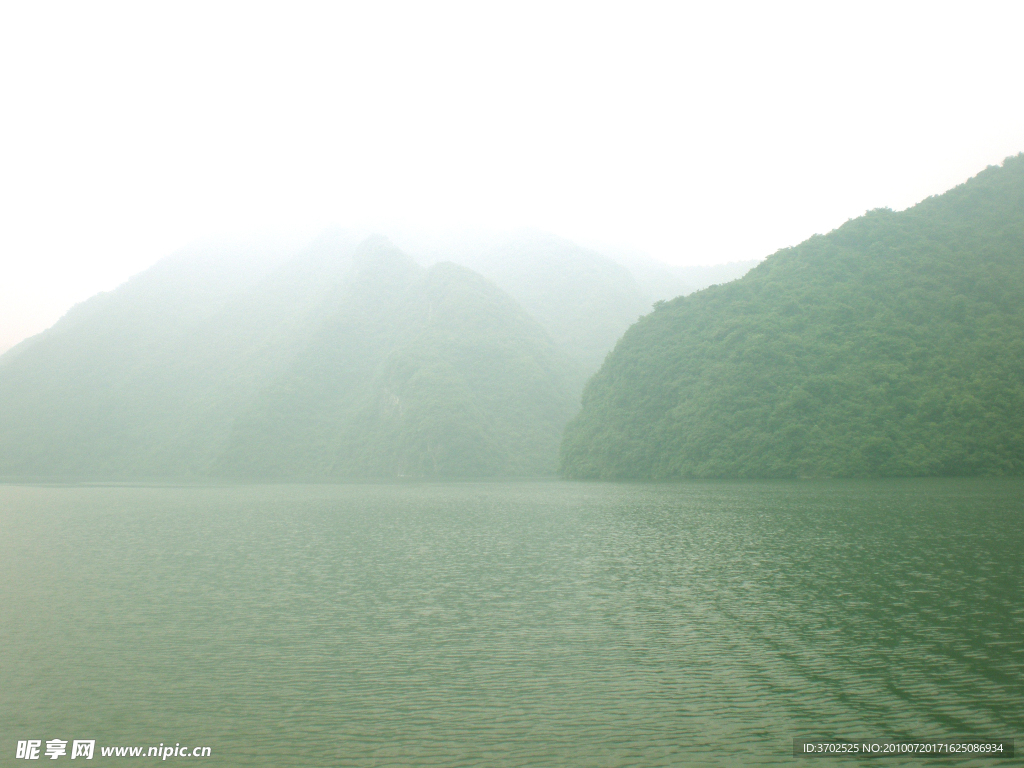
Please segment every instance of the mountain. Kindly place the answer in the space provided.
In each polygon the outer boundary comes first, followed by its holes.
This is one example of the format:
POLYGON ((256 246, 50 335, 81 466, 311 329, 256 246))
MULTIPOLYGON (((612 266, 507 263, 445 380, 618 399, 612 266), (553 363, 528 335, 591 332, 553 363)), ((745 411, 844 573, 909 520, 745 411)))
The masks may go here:
POLYGON ((1020 155, 906 211, 875 210, 833 231, 772 255, 740 280, 665 302, 629 329, 586 388, 581 411, 567 427, 561 457, 563 474, 576 478, 624 478, 874 476, 1022 474, 1024 466, 1024 157, 1020 155))
POLYGON ((111 479, 238 477, 325 479, 351 477, 500 476, 553 473, 562 426, 573 412, 583 373, 516 302, 479 275, 447 263, 423 270, 383 239, 355 243, 341 234, 324 237, 301 253, 274 251, 252 260, 253 248, 188 251, 169 258, 117 289, 80 304, 52 328, 0 356, 0 476, 111 479))
POLYGON ((426 264, 443 258, 477 271, 510 295, 539 322, 556 342, 581 364, 588 375, 596 371, 623 332, 642 315, 649 312, 654 300, 641 289, 630 270, 602 254, 550 234, 532 231, 521 231, 509 234, 436 239, 409 237, 409 251, 426 264))
POLYGON ((587 376, 596 372, 625 330, 641 316, 649 312, 654 303, 739 278, 757 264, 756 260, 706 266, 679 266, 666 264, 639 253, 625 251, 599 252, 548 233, 532 230, 506 232, 444 233, 402 228, 387 229, 388 236, 424 266, 447 260, 477 271, 510 295, 540 323, 560 347, 580 363, 587 376))
MULTIPOLYGON (((0 476, 127 478, 202 475, 228 428, 235 408, 272 380, 301 336, 305 315, 316 308, 316 295, 290 295, 287 286, 294 286, 296 252, 277 249, 261 250, 259 244, 243 243, 236 246, 219 243, 175 253, 115 290, 99 294, 73 308, 50 329, 19 344, 0 357, 0 476)), ((300 263, 306 266, 317 259, 315 251, 300 263)))
POLYGON ((217 473, 243 477, 398 477, 543 475, 553 473, 563 426, 575 409, 583 373, 531 317, 506 294, 476 273, 446 261, 424 269, 382 240, 361 249, 351 277, 333 303, 338 310, 323 322, 281 379, 265 391, 238 417, 228 447, 216 464, 217 473))

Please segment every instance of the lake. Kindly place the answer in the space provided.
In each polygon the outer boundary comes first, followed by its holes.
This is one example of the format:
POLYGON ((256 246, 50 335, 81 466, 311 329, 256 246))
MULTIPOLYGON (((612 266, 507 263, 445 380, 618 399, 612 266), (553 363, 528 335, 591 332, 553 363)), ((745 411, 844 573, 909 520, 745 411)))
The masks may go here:
MULTIPOLYGON (((7 765, 24 739, 84 739, 103 745, 204 745, 213 749, 204 766, 572 766, 793 765, 793 738, 1018 738, 1024 731, 1024 481, 968 480, 706 482, 663 485, 548 482, 363 485, 129 486, 0 486, 0 743, 7 765)), ((97 761, 101 764, 154 764, 152 759, 97 761)), ((974 764, 947 758, 936 765, 974 764)))

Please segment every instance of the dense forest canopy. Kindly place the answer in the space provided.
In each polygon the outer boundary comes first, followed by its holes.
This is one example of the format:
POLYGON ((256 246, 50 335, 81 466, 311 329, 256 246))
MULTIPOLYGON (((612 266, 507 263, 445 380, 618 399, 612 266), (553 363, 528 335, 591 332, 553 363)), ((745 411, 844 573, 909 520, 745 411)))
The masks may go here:
POLYGON ((1024 155, 1018 155, 940 196, 933 197, 906 211, 874 210, 832 232, 774 254, 740 280, 668 301, 630 328, 585 389, 581 413, 568 425, 562 448, 562 473, 574 478, 622 478, 884 476, 1020 474, 1024 471, 1024 155))

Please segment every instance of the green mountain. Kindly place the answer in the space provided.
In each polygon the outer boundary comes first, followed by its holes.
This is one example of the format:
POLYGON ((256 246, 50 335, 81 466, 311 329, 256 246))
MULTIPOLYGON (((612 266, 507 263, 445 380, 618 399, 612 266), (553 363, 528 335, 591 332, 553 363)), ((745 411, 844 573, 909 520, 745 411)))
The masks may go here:
POLYGON ((303 252, 197 251, 172 256, 119 288, 80 304, 48 331, 22 343, 0 358, 0 476, 111 479, 238 477, 322 479, 352 477, 502 476, 553 473, 562 427, 574 410, 582 378, 579 368, 511 298, 470 270, 443 263, 425 270, 379 238, 357 245, 339 234, 321 239, 303 252))
POLYGON ((582 410, 566 429, 561 458, 563 474, 576 478, 622 478, 880 476, 1020 474, 1024 471, 1024 155, 1017 155, 945 193, 905 211, 875 210, 831 232, 774 254, 741 279, 664 303, 629 329, 584 392, 582 410))

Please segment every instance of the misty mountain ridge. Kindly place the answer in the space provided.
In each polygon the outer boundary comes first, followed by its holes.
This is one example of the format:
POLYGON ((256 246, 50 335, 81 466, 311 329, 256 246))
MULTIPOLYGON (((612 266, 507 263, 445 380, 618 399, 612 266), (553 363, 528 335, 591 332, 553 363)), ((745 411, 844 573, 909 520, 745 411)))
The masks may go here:
POLYGON ((715 283, 734 280, 759 263, 755 260, 708 266, 677 267, 637 254, 615 258, 560 237, 538 230, 520 230, 509 233, 468 236, 427 236, 404 232, 403 248, 421 263, 429 264, 446 259, 473 269, 507 292, 544 326, 554 340, 580 361, 588 373, 595 372, 623 332, 642 315, 650 311, 655 302, 696 291, 715 283))
POLYGON ((410 255, 384 237, 329 231, 305 246, 199 246, 176 253, 122 286, 77 306, 52 328, 0 356, 0 476, 102 479, 216 478, 302 480, 543 476, 560 469, 568 477, 638 479, 984 474, 1020 474, 1024 465, 1024 154, 903 212, 879 209, 770 257, 737 281, 750 263, 674 269, 634 256, 618 261, 554 236, 532 232, 433 247, 413 242, 410 255), (686 293, 684 280, 712 286, 686 293))
POLYGON ((577 407, 584 382, 627 326, 649 308, 628 271, 601 255, 549 236, 533 236, 454 256, 496 275, 509 291, 464 266, 445 261, 424 268, 378 235, 362 241, 341 230, 325 233, 301 249, 254 244, 198 246, 177 252, 118 288, 77 305, 53 327, 0 356, 0 475, 118 479, 175 477, 304 478, 551 475, 555 470, 562 427, 577 407))
POLYGON ((330 315, 279 381, 261 393, 238 418, 227 449, 215 466, 215 474, 237 476, 329 477, 342 476, 401 477, 542 475, 552 473, 564 423, 576 408, 583 372, 511 298, 473 271, 446 261, 424 269, 381 238, 360 246, 356 267, 330 315))

